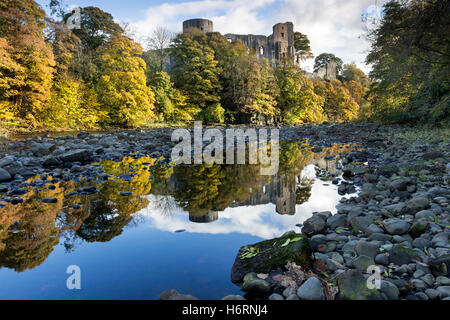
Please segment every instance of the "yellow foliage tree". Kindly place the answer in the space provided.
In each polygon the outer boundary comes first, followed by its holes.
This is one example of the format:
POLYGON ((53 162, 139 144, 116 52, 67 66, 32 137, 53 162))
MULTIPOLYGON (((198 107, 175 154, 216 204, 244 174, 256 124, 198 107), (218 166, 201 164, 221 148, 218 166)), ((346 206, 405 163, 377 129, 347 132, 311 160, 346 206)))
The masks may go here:
POLYGON ((154 95, 150 88, 146 86, 146 77, 145 73, 146 65, 143 59, 138 56, 142 54, 142 47, 130 39, 122 35, 115 35, 101 50, 101 74, 98 85, 99 100, 102 106, 109 116, 108 123, 115 125, 123 125, 137 127, 142 127, 147 125, 156 120, 154 112, 154 95))

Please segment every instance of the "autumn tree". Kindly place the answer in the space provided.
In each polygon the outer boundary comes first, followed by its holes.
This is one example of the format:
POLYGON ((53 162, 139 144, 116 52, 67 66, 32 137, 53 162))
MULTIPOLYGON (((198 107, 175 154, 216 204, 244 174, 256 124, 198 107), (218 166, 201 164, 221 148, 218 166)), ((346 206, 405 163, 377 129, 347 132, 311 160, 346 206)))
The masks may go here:
POLYGON ((358 113, 359 106, 353 98, 347 88, 337 78, 330 81, 324 81, 316 80, 314 83, 314 92, 318 95, 324 98, 323 109, 328 119, 332 122, 344 122, 354 120, 358 113))
POLYGON ((155 120, 154 107, 154 95, 150 88, 146 86, 146 79, 145 72, 146 66, 144 61, 140 57, 142 50, 141 46, 125 36, 119 35, 114 35, 100 51, 100 76, 98 84, 99 101, 104 109, 108 114, 110 124, 132 126, 138 127, 147 125, 155 120))
POLYGON ((50 46, 44 41, 45 12, 41 10, 35 1, 15 0, 5 0, 0 5, 0 35, 2 35, 2 59, 10 66, 4 66, 5 76, 2 80, 3 93, 0 98, 1 104, 7 110, 11 110, 15 117, 22 119, 26 125, 34 127, 38 126, 49 100, 53 74, 54 60, 50 46))
POLYGON ((281 107, 281 121, 288 124, 295 124, 315 122, 319 122, 323 120, 323 111, 322 106, 324 101, 322 97, 314 92, 314 87, 311 81, 306 77, 298 66, 286 63, 278 66, 276 72, 277 81, 280 93, 278 105, 281 107))

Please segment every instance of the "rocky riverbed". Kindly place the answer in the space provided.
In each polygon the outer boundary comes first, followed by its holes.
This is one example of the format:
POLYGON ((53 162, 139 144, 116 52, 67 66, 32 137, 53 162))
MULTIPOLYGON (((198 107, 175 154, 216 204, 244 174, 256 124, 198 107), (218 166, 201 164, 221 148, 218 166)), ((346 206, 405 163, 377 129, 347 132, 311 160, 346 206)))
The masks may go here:
MULTIPOLYGON (((331 145, 356 143, 359 147, 342 156, 343 179, 336 178, 331 182, 338 185, 338 194, 345 195, 358 190, 358 196, 343 198, 334 212, 316 212, 303 223, 302 235, 291 232, 270 241, 272 246, 257 244, 243 246, 237 254, 231 277, 246 293, 245 298, 254 299, 294 300, 299 299, 405 299, 409 300, 450 299, 450 246, 448 240, 450 232, 450 142, 445 139, 424 140, 401 136, 402 131, 410 129, 370 124, 352 124, 290 127, 280 127, 280 139, 290 141, 305 140, 317 152, 331 145), (374 275, 367 269, 373 265, 381 280, 379 289, 368 289, 367 279, 374 275), (282 255, 271 263, 264 262, 282 255), (300 252, 301 259, 296 259, 300 252)), ((147 156, 169 163, 171 150, 175 143, 171 141, 172 128, 147 131, 135 130, 98 134, 82 133, 57 137, 40 136, 19 140, 6 140, 0 149, 0 216, 2 206, 22 204, 28 177, 41 176, 30 186, 37 188, 63 181, 84 179, 98 182, 109 178, 95 163, 101 160, 121 161, 126 155, 136 158, 147 156)), ((160 299, 194 299, 172 290, 162 295, 160 299)), ((81 194, 96 193, 95 188, 85 187, 76 191, 81 194)), ((244 299, 244 297, 232 295, 223 299, 244 299)), ((44 198, 42 202, 53 203, 58 199, 44 198)))

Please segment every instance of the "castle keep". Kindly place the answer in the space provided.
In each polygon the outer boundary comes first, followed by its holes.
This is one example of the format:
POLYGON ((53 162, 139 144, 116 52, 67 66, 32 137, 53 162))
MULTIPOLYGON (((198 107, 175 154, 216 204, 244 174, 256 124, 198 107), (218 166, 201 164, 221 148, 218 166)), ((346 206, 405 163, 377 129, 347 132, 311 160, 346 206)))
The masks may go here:
MULTIPOLYGON (((260 35, 254 35, 250 34, 246 35, 234 34, 225 34, 225 37, 230 41, 240 40, 246 47, 254 49, 258 58, 267 58, 271 63, 285 59, 290 59, 294 60, 295 55, 294 42, 294 27, 292 22, 288 22, 284 23, 279 23, 273 26, 273 32, 270 36, 260 35)), ((183 32, 190 28, 200 29, 203 33, 213 32, 213 22, 207 19, 191 19, 183 22, 183 32)))
MULTIPOLYGON (((248 48, 254 49, 258 59, 267 58, 272 64, 285 59, 295 61, 294 34, 294 26, 292 22, 274 24, 273 28, 273 32, 270 36, 248 34, 246 35, 229 33, 224 35, 230 42, 239 40, 248 48)), ((183 32, 186 32, 188 29, 193 28, 198 29, 205 33, 214 32, 213 27, 213 23, 211 20, 198 18, 184 21, 183 24, 183 32)), ((327 65, 312 73, 305 72, 306 76, 312 79, 317 78, 330 80, 336 78, 336 63, 332 61, 327 65)))

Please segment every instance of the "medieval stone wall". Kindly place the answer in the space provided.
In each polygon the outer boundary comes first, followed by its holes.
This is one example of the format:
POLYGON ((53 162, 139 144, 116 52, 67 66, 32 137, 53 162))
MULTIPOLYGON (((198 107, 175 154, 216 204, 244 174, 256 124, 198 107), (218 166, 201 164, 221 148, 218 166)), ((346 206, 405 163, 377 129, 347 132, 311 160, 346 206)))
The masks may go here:
MULTIPOLYGON (((230 41, 241 41, 246 47, 254 49, 257 55, 258 59, 262 58, 266 58, 273 63, 285 59, 294 59, 295 55, 294 42, 294 27, 292 22, 287 22, 285 23, 279 23, 273 26, 273 32, 271 36, 249 34, 245 35, 239 34, 226 34, 225 37, 230 41)), ((190 28, 196 28, 205 33, 213 32, 213 21, 206 19, 191 19, 183 22, 183 33, 190 28)))

